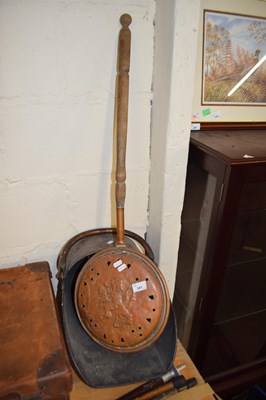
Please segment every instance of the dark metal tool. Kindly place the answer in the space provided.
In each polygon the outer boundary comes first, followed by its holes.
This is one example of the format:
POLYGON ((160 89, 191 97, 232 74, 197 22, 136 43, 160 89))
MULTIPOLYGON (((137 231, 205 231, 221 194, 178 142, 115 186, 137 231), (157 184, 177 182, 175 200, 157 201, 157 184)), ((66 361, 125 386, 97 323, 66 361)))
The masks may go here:
POLYGON ((134 398, 133 400, 151 400, 158 399, 158 397, 167 395, 170 392, 179 391, 183 389, 187 389, 197 384, 196 378, 193 378, 187 379, 182 375, 180 375, 173 378, 173 379, 168 382, 161 385, 153 389, 148 392, 135 397, 134 398))
POLYGON ((177 367, 173 365, 171 369, 166 373, 159 377, 148 381, 129 392, 123 395, 116 400, 132 400, 136 398, 136 397, 146 393, 168 382, 172 379, 180 375, 180 371, 186 367, 185 364, 182 364, 178 366, 177 367))

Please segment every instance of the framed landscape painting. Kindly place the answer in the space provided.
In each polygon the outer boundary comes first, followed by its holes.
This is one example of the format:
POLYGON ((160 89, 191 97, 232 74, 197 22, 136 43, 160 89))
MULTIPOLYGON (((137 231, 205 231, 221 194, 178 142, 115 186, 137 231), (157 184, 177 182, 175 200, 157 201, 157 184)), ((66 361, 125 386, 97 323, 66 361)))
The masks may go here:
POLYGON ((262 106, 266 105, 266 19, 257 17, 237 14, 204 10, 203 48, 202 69, 202 83, 201 104, 234 105, 262 106))

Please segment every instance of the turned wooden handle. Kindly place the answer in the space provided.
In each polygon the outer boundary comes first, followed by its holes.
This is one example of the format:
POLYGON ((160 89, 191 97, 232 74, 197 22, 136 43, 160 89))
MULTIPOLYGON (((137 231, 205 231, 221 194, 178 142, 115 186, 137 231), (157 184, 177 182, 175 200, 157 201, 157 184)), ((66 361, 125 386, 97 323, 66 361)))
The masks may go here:
POLYGON ((130 57, 131 33, 129 29, 129 26, 132 20, 130 15, 125 14, 120 17, 120 22, 122 26, 119 35, 118 50, 117 73, 117 95, 116 102, 117 111, 116 109, 117 127, 117 153, 116 176, 116 191, 117 225, 117 244, 124 244, 124 207, 126 191, 126 165, 125 167, 126 155, 127 129, 128 115, 128 103, 129 81, 130 57))

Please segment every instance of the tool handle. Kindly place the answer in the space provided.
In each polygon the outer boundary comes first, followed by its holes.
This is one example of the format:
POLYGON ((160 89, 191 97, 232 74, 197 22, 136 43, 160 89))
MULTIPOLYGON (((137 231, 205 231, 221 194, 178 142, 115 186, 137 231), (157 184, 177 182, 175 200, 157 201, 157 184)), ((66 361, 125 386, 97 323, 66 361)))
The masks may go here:
POLYGON ((156 387, 148 392, 147 392, 135 397, 134 400, 151 400, 155 397, 163 393, 165 393, 175 388, 173 382, 170 381, 160 386, 156 387))
POLYGON ((162 379, 160 378, 150 381, 145 383, 139 386, 128 393, 125 394, 116 399, 117 400, 133 400, 137 397, 146 393, 163 384, 164 383, 162 379))
POLYGON ((129 27, 132 20, 131 16, 127 14, 123 14, 120 18, 120 22, 122 26, 119 34, 118 51, 117 74, 116 122, 117 132, 117 153, 116 176, 116 188, 115 193, 116 199, 117 221, 117 245, 124 245, 124 207, 126 191, 126 168, 125 164, 126 156, 127 129, 128 113, 129 74, 130 62, 131 33, 129 27))
POLYGON ((168 382, 156 387, 149 391, 145 393, 136 396, 133 400, 151 400, 167 394, 169 392, 173 390, 179 391, 180 390, 191 387, 196 384, 196 382, 195 378, 193 378, 188 380, 187 381, 183 375, 178 375, 168 382))
POLYGON ((177 367, 173 365, 171 369, 163 375, 156 378, 154 378, 142 384, 136 388, 125 394, 116 399, 117 400, 134 400, 136 397, 141 395, 152 390, 157 387, 171 380, 175 377, 179 375, 179 370, 183 369, 186 366, 183 364, 177 367))

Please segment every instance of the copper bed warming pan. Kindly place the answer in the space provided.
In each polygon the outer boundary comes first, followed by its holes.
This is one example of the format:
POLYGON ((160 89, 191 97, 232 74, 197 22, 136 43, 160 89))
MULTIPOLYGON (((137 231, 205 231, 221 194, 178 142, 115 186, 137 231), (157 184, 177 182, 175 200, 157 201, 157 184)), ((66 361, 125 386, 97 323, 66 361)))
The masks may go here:
POLYGON ((164 374, 171 366, 174 358, 176 345, 176 326, 167 286, 162 273, 154 262, 152 250, 144 239, 130 231, 124 230, 124 212, 126 171, 125 166, 127 127, 128 99, 131 34, 129 28, 131 17, 125 13, 120 19, 122 27, 119 34, 116 91, 117 162, 116 171, 116 204, 117 228, 98 229, 85 232, 68 241, 59 254, 58 261, 59 293, 64 330, 70 356, 79 375, 88 385, 96 387, 107 387, 127 384, 149 379, 164 374))

